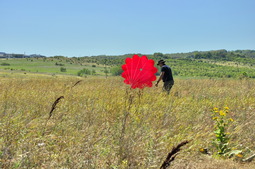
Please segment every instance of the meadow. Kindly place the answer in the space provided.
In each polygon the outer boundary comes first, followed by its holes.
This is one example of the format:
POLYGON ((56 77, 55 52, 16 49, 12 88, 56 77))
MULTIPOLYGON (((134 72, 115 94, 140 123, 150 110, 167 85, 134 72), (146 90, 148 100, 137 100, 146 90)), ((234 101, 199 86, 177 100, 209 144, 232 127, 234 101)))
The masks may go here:
POLYGON ((65 58, 61 58, 55 57, 57 58, 16 58, 0 59, 0 70, 5 71, 12 72, 33 73, 41 73, 53 75, 60 74, 70 75, 74 75, 76 76, 79 71, 83 69, 87 69, 95 72, 95 75, 104 75, 105 73, 104 74, 105 67, 108 68, 108 66, 91 63, 85 62, 87 63, 79 63, 71 59, 65 58), (65 69, 65 71, 61 71, 61 67, 65 69))
POLYGON ((183 146, 177 157, 171 164, 170 168, 182 169, 191 168, 202 169, 206 168, 217 169, 221 168, 228 169, 255 169, 255 162, 242 162, 242 160, 254 154, 255 148, 255 127, 255 79, 186 79, 176 78, 174 86, 169 96, 165 95, 160 87, 146 88, 142 90, 132 90, 124 83, 122 77, 112 77, 106 78, 102 76, 95 77, 91 76, 85 78, 72 76, 27 74, 16 74, 0 75, 0 168, 110 168, 114 169, 131 168, 145 169, 150 168, 159 168, 172 148, 181 142, 186 140, 190 141, 187 145, 183 146), (230 140, 228 146, 232 149, 242 150, 242 156, 235 156, 230 159, 217 157, 215 148, 212 144, 212 140, 215 139, 214 128, 214 122, 212 118, 213 108, 229 107, 228 117, 234 120, 229 126, 227 130, 230 140), (205 148, 213 155, 203 154, 198 150, 205 148))

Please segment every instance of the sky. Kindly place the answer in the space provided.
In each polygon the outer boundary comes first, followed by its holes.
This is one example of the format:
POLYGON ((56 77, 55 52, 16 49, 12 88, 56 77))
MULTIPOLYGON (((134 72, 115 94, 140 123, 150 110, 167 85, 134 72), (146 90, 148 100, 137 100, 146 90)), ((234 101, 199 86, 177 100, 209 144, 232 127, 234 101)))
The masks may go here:
POLYGON ((71 57, 91 56, 96 55, 117 55, 134 53, 151 54, 156 52, 167 53, 175 53, 224 49, 228 50, 247 49, 255 50, 255 0, 0 0, 0 52, 12 53, 39 54, 47 56, 52 56, 59 55, 71 57))

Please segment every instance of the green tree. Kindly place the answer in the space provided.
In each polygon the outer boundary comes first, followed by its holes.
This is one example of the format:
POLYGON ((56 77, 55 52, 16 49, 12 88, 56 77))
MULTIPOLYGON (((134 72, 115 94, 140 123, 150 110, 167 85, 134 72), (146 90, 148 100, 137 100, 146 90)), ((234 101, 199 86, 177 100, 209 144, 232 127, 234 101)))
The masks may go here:
POLYGON ((121 75, 123 71, 121 67, 122 66, 116 66, 111 68, 111 73, 113 76, 117 76, 121 75))
POLYGON ((97 72, 93 69, 91 72, 92 75, 95 75, 96 73, 97 72))
POLYGON ((108 75, 109 72, 105 66, 104 70, 105 68, 104 72, 107 79, 108 75))
POLYGON ((158 53, 154 53, 153 56, 156 58, 163 58, 164 57, 163 53, 157 52, 158 53))

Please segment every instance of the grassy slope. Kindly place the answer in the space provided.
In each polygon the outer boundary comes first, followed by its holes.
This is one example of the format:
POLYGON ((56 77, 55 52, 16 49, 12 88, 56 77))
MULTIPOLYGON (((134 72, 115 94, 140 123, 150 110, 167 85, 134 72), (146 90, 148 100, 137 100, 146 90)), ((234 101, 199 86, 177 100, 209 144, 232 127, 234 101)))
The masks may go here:
POLYGON ((32 59, 11 59, 5 60, 7 59, 1 59, 0 62, 0 70, 7 70, 14 69, 14 71, 19 71, 23 70, 25 72, 38 72, 42 73, 59 74, 64 74, 77 75, 78 71, 84 68, 91 70, 95 70, 97 74, 101 74, 102 76, 104 69, 102 65, 96 65, 96 67, 92 67, 93 64, 89 63, 87 63, 83 65, 75 63, 72 64, 63 60, 64 61, 61 61, 57 59, 48 58, 44 61, 43 57, 38 59, 34 58, 32 59), (63 67, 67 69, 67 72, 61 72, 59 68, 63 67), (11 65, 9 66, 1 66, 2 63, 8 63, 11 65), (60 64, 64 64, 64 66, 58 66, 54 65, 57 63, 60 64))
POLYGON ((216 107, 230 106, 229 116, 235 120, 229 129, 231 138, 230 146, 244 150, 244 156, 246 157, 254 153, 254 137, 255 85, 255 80, 211 79, 177 79, 169 98, 161 93, 161 88, 146 88, 140 94, 138 90, 131 90, 123 83, 121 78, 104 78, 94 77, 84 78, 61 76, 39 76, 27 74, 22 76, 0 77, 0 159, 1 168, 118 168, 159 168, 172 146, 184 140, 192 140, 192 142, 185 146, 178 156, 173 164, 173 168, 225 168, 242 168, 251 169, 255 168, 255 162, 243 164, 230 160, 218 160, 197 152, 199 148, 206 147, 213 151, 211 144, 213 137, 213 122, 211 118, 211 108, 216 107), (52 104, 60 95, 66 97, 58 103, 51 119, 47 121, 52 104), (80 79, 84 80, 76 86, 71 88, 80 79))
POLYGON ((233 62, 223 61, 225 62, 219 61, 214 61, 198 59, 194 60, 195 59, 167 59, 167 65, 168 63, 171 67, 173 71, 174 75, 190 77, 216 77, 221 78, 223 77, 238 78, 242 77, 243 73, 246 72, 249 78, 255 78, 255 74, 254 67, 252 67, 241 65, 234 65, 230 64, 233 62))
MULTIPOLYGON (((212 77, 223 78, 221 77, 238 78, 243 77, 244 71, 249 78, 255 78, 254 66, 234 62, 230 61, 219 61, 203 59, 186 59, 180 58, 178 59, 167 59, 167 63, 172 67, 174 76, 191 77, 212 77)), ((44 60, 43 58, 38 59, 32 58, 34 59, 10 59, 8 60, 4 59, 0 60, 0 70, 15 72, 23 70, 23 72, 34 72, 54 74, 62 74, 77 75, 78 71, 84 68, 91 70, 95 70, 97 75, 104 75, 104 65, 100 64, 94 63, 93 62, 100 61, 99 57, 95 57, 92 63, 87 60, 79 60, 75 59, 71 62, 69 61, 73 59, 64 59, 48 58, 44 60), (59 68, 63 67, 67 69, 67 72, 61 72, 59 68), (9 63, 11 66, 1 66, 2 63, 9 63), (64 64, 64 66, 55 66, 56 63, 60 64, 64 64), (93 64, 97 67, 92 67, 93 64)), ((107 66, 107 69, 110 70, 110 66, 107 66)), ((120 59, 117 56, 116 61, 120 59)), ((113 60, 113 66, 114 64, 114 58, 113 60)))

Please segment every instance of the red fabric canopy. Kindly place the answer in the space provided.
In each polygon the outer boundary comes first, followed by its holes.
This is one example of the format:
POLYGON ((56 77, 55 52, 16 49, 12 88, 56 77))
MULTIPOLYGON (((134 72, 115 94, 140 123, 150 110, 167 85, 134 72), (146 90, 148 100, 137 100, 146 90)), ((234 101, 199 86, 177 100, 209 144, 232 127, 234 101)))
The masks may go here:
POLYGON ((155 67, 154 66, 154 60, 146 58, 148 57, 146 56, 139 57, 138 55, 135 55, 131 58, 126 58, 125 63, 127 64, 122 65, 122 69, 125 71, 122 73, 122 77, 125 78, 124 83, 131 85, 131 88, 136 89, 134 88, 139 88, 141 89, 145 87, 152 87, 152 81, 155 81, 156 79, 155 73, 157 72, 157 68, 155 67))

